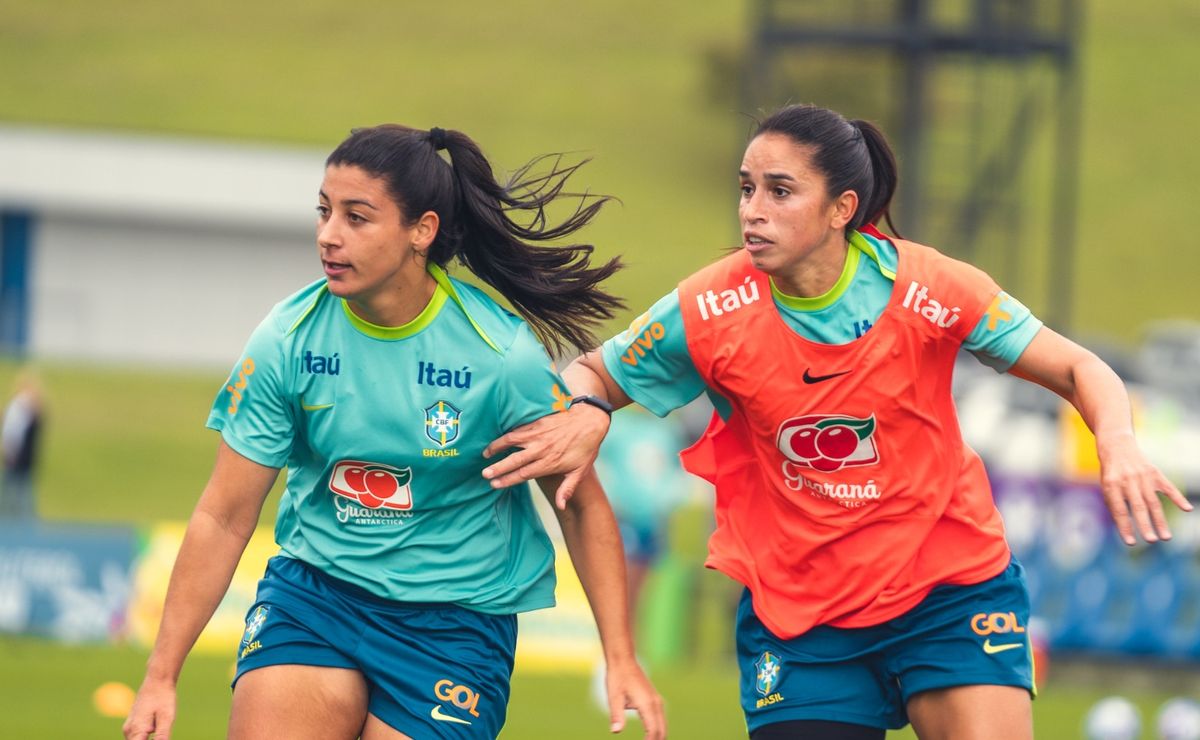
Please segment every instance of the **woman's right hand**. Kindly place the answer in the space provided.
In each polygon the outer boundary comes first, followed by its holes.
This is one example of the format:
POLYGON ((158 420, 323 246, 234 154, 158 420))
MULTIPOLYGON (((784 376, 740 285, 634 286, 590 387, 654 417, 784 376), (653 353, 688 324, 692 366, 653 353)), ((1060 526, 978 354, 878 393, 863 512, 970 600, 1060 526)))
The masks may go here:
POLYGON ((176 690, 174 684, 166 681, 157 681, 147 678, 139 688, 128 717, 123 725, 123 732, 126 740, 146 740, 152 736, 156 740, 169 740, 176 713, 176 690))
POLYGON ((493 488, 507 488, 533 479, 554 475, 564 475, 563 480, 556 491, 555 504, 560 510, 564 509, 579 483, 596 458, 602 441, 608 430, 610 420, 607 412, 587 404, 574 404, 566 411, 548 415, 511 431, 491 442, 483 453, 486 459, 513 448, 520 449, 484 469, 483 476, 490 481, 493 488))

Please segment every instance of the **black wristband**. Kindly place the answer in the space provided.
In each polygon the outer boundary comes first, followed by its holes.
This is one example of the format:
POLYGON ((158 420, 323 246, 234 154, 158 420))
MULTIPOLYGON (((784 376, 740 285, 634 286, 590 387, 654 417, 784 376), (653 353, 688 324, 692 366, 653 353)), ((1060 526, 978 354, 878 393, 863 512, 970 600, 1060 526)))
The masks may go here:
POLYGON ((578 403, 582 403, 590 405, 600 409, 610 416, 613 414, 613 406, 605 400, 593 395, 580 395, 571 399, 571 407, 578 403))

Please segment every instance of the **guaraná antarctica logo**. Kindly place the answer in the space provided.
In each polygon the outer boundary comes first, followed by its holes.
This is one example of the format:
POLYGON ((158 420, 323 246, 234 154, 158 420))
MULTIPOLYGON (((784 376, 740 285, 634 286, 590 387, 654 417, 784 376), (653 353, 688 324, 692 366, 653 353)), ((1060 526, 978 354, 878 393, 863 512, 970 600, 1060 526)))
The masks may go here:
POLYGON ((369 509, 385 508, 405 511, 411 509, 413 505, 410 485, 413 477, 411 467, 399 468, 379 463, 351 460, 344 460, 336 463, 330 477, 329 488, 333 493, 352 500, 369 509))
POLYGON ((777 447, 786 459, 797 466, 810 468, 822 472, 831 472, 847 467, 870 465, 879 461, 879 454, 873 436, 876 429, 875 417, 857 418, 852 416, 815 414, 789 419, 781 424, 777 437, 777 447))

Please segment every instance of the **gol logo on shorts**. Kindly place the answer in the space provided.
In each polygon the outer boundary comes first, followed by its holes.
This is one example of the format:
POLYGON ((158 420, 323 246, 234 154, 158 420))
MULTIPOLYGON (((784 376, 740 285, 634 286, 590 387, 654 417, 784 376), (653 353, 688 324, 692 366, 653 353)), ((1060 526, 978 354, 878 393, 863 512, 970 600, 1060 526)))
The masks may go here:
POLYGON ((1004 612, 1002 613, 980 613, 973 616, 970 622, 972 630, 980 636, 987 636, 995 634, 1018 634, 1025 633, 1025 627, 1020 625, 1014 612, 1004 612))
POLYGON ((479 693, 463 685, 456 685, 450 679, 441 679, 434 686, 435 697, 443 701, 449 701, 456 707, 466 710, 475 717, 479 717, 478 704, 480 697, 479 693))

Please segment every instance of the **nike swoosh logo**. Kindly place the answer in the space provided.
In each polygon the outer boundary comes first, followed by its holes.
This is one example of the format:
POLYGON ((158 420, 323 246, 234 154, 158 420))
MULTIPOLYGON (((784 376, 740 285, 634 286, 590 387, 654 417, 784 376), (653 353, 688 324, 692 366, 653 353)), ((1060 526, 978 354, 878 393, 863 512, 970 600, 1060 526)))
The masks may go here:
POLYGON ((462 724, 471 725, 469 721, 443 713, 442 709, 440 705, 434 705, 431 710, 430 715, 435 720, 462 724))
POLYGON ((849 370, 825 375, 812 376, 807 368, 803 374, 802 378, 804 383, 809 384, 814 384, 847 374, 852 371, 849 370))
POLYGON ((1023 647, 1025 643, 1021 642, 992 645, 989 637, 983 644, 983 651, 989 655, 1017 648, 1023 647))
POLYGON ((300 403, 302 410, 307 411, 314 411, 333 407, 334 403, 309 405, 305 403, 302 396, 300 403))

